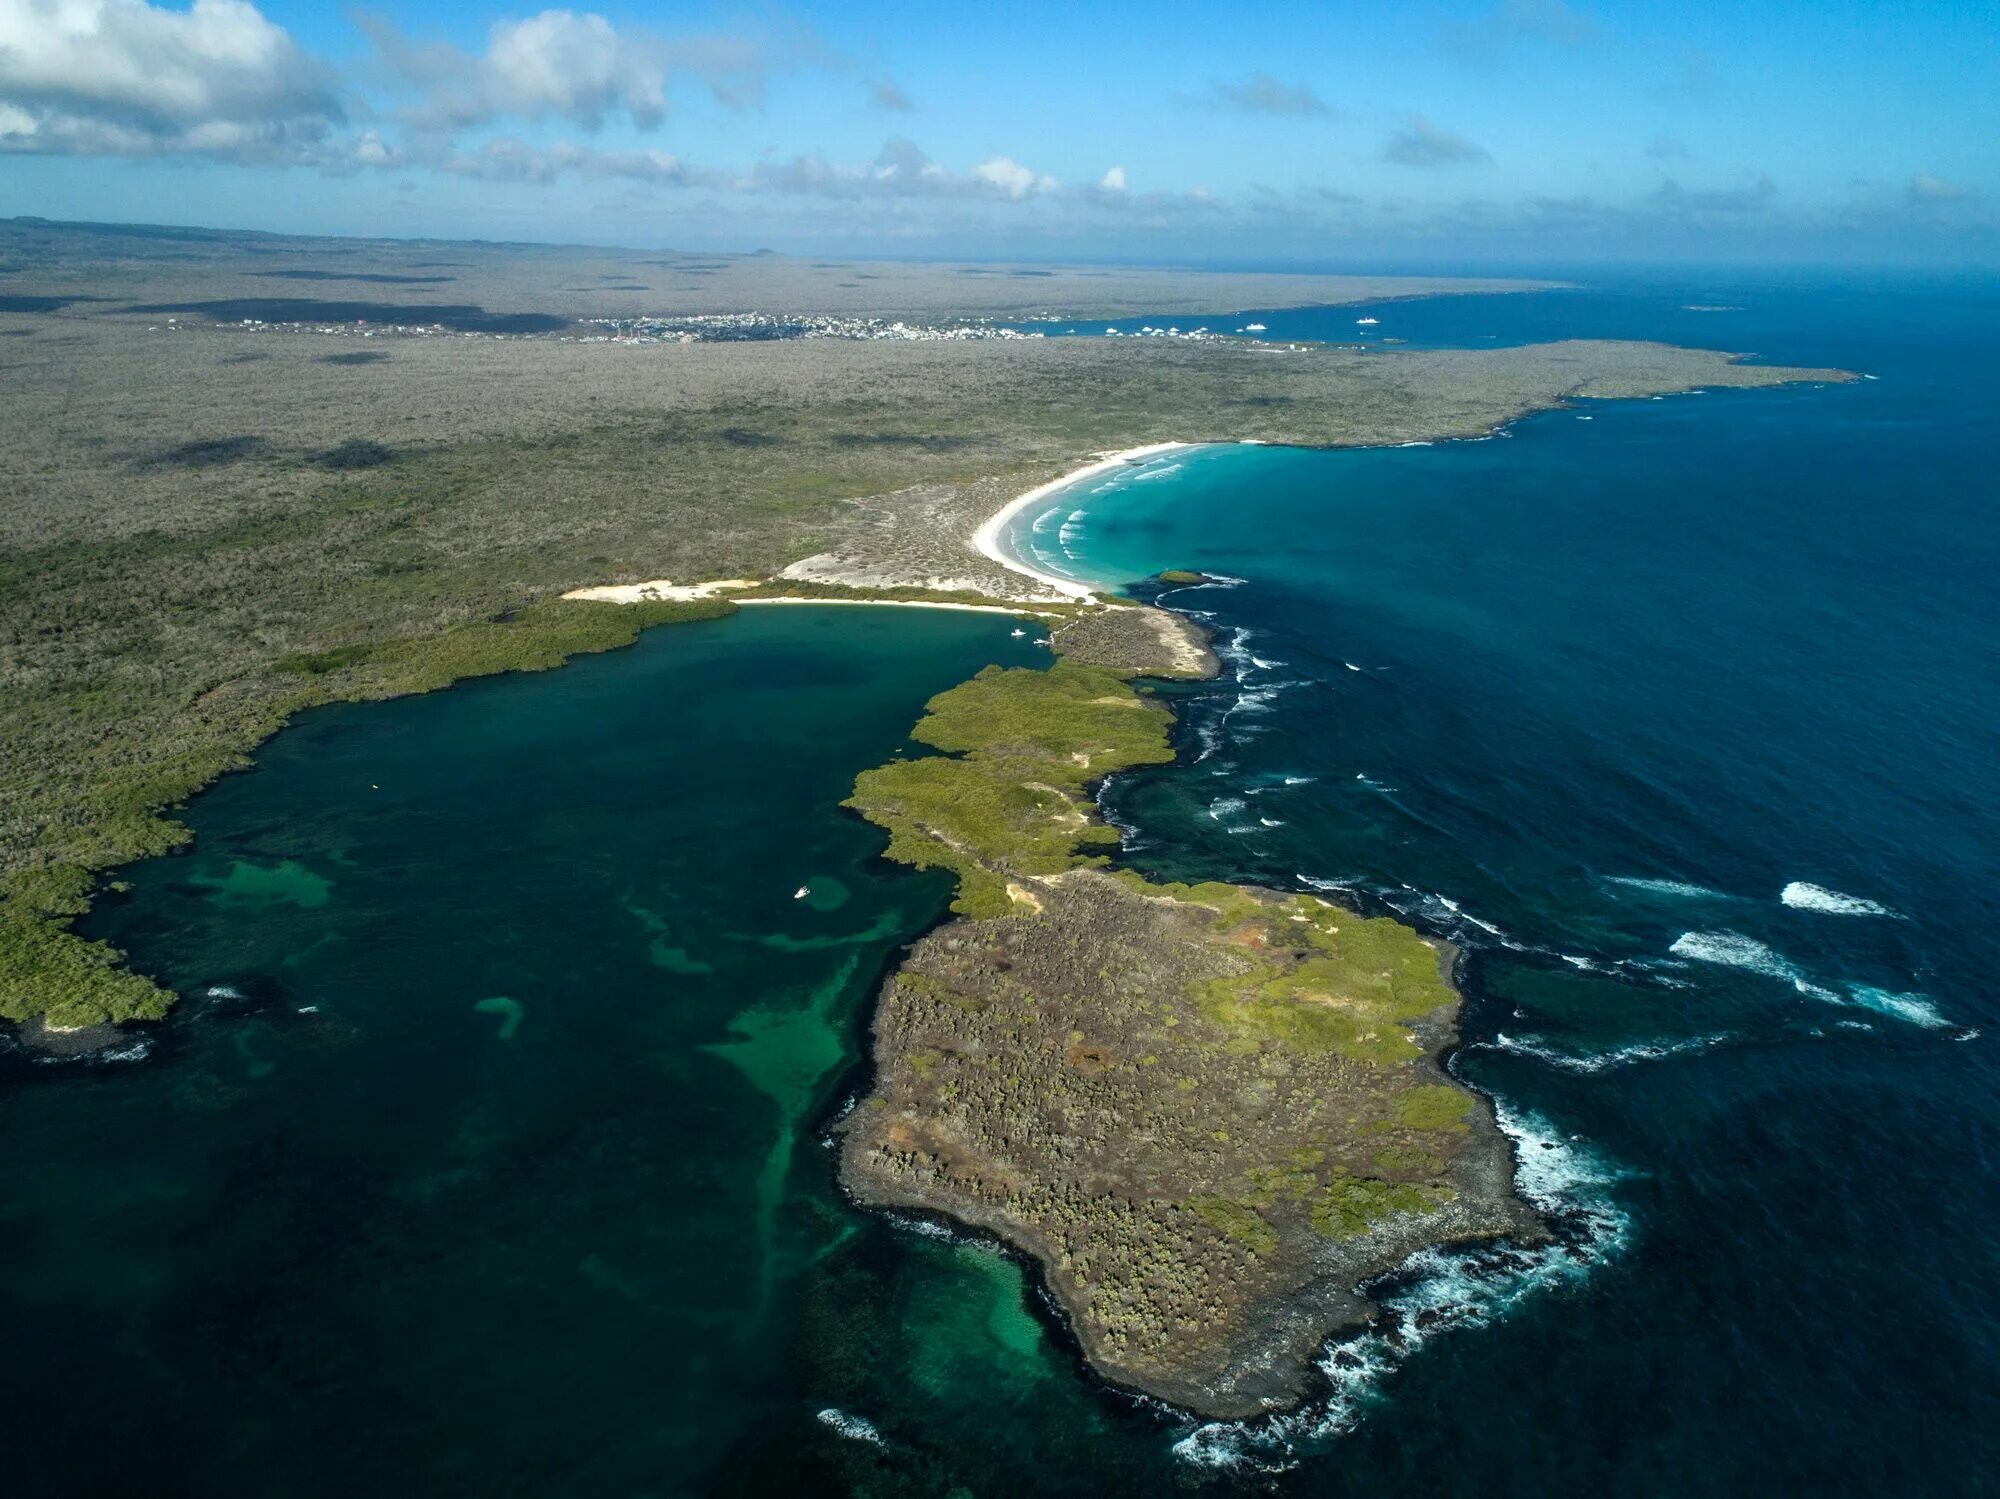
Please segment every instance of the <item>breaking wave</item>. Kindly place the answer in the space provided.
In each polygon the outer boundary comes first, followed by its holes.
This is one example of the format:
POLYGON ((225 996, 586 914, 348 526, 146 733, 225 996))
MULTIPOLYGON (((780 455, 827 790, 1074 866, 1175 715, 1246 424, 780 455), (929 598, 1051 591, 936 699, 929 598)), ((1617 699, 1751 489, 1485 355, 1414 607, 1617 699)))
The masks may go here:
POLYGON ((1733 932, 1691 932, 1684 933, 1670 945, 1669 952, 1676 956, 1745 970, 1787 982, 1800 983, 1805 976, 1796 965, 1762 942, 1733 932))
POLYGON ((1301 883, 1312 889, 1328 893, 1341 893, 1350 892, 1357 888, 1358 880, 1351 878, 1326 878, 1299 873, 1294 876, 1301 883))
POLYGON ((1854 1002, 1868 1009, 1929 1029, 1945 1029, 1951 1024, 1938 1010, 1929 997, 1920 993, 1901 993, 1871 986, 1856 985, 1850 989, 1854 1002))
POLYGON ((1696 899, 1731 899, 1723 893, 1694 883, 1661 878, 1614 876, 1600 876, 1601 883, 1657 894, 1696 899))
POLYGON ((1732 1032, 1724 1031, 1680 1040, 1633 1043, 1600 1052, 1574 1052, 1529 1038, 1518 1038, 1499 1033, 1490 1041, 1476 1044, 1488 1049, 1531 1058, 1562 1070, 1582 1074, 1595 1074, 1635 1064, 1705 1051, 1731 1042, 1736 1039, 1732 1032))
POLYGON ((1858 916, 1895 917, 1900 914, 1885 905, 1809 883, 1795 881, 1786 885, 1780 895, 1781 902, 1789 907, 1828 914, 1858 916))
POLYGON ((1874 986, 1850 984, 1846 994, 1811 979, 1798 965, 1761 942, 1734 932, 1686 932, 1671 945, 1669 952, 1677 956, 1737 968, 1790 984, 1799 994, 1833 1005, 1855 1004, 1928 1029, 1942 1029, 1950 1024, 1926 995, 1893 991, 1874 986))
POLYGON ((1304 1444, 1331 1440, 1353 1429, 1382 1399, 1385 1380, 1432 1338, 1455 1328, 1490 1325, 1532 1295, 1580 1283, 1594 1267, 1620 1251, 1630 1236, 1630 1219, 1610 1193, 1621 1173, 1567 1138, 1547 1121, 1495 1100, 1496 1121, 1515 1146, 1517 1191, 1546 1217, 1555 1238, 1547 1245, 1525 1249, 1503 1243, 1466 1251, 1431 1248, 1416 1253, 1374 1294, 1383 1314, 1376 1330, 1330 1345, 1319 1365, 1330 1387, 1318 1401, 1298 1411, 1256 1421, 1203 1423, 1172 1445, 1174 1454, 1189 1465, 1214 1470, 1282 1471, 1294 1464, 1304 1444))

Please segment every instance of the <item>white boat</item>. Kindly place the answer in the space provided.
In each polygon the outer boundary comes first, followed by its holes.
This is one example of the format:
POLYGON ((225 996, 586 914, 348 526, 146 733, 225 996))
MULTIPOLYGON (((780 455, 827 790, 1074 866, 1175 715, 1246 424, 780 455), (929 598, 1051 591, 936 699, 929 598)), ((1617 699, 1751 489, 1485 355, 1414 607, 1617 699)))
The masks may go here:
POLYGON ((1012 637, 1017 638, 1023 637, 1026 633, 1024 629, 1016 628, 1011 633, 1012 637))
POLYGON ((794 892, 794 899, 803 899, 807 897, 809 893, 809 887, 803 885, 794 892))
POLYGON ((1362 317, 1357 320, 1357 325, 1364 326, 1375 325, 1379 323, 1379 319, 1372 317, 1362 317))

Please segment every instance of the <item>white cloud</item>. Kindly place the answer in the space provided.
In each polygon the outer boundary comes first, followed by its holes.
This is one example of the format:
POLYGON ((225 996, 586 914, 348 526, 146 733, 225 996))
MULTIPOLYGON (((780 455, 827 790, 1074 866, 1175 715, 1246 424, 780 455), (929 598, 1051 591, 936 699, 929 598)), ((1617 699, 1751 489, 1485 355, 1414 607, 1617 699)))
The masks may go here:
POLYGON ((1121 193, 1127 190, 1127 178, 1123 167, 1114 165, 1105 172, 1097 185, 1101 191, 1109 193, 1121 193))
POLYGON ((816 153, 802 154, 781 162, 763 162, 728 183, 743 191, 841 198, 984 198, 1016 201, 1056 189, 1055 181, 1006 158, 994 158, 964 173, 954 172, 931 160, 913 141, 899 137, 889 140, 871 163, 861 168, 833 162, 816 153))
POLYGON ((623 179, 670 187, 727 186, 724 175, 690 168, 668 151, 604 151, 574 143, 562 143, 546 148, 534 147, 513 137, 501 136, 469 151, 447 150, 424 158, 424 166, 463 177, 545 185, 568 175, 592 179, 623 179))
POLYGON ((361 15, 356 19, 391 72, 420 96, 406 114, 419 128, 450 130, 490 123, 503 117, 535 119, 557 116, 594 131, 612 116, 625 115, 639 128, 656 128, 665 114, 666 65, 656 48, 621 34, 601 15, 547 9, 526 19, 497 21, 489 29, 485 53, 475 56, 449 44, 413 42, 381 16, 361 15))
POLYGON ((665 69, 655 61, 629 52, 610 23, 601 15, 548 10, 523 20, 498 22, 492 28, 486 65, 493 92, 522 114, 558 113, 594 130, 606 114, 622 107, 641 128, 655 127, 665 114, 665 69))
POLYGON ((512 119, 562 118, 592 132, 621 117, 641 129, 656 129, 666 115, 668 82, 677 73, 701 78, 715 98, 733 109, 761 106, 767 76, 773 69, 834 62, 810 33, 798 29, 668 36, 638 25, 616 26, 600 14, 549 8, 529 17, 494 22, 483 53, 473 54, 450 44, 414 41, 381 15, 361 14, 355 18, 391 74, 417 96, 404 115, 416 127, 447 132, 512 119))
POLYGON ((0 146, 17 151, 141 154, 193 152, 272 160, 294 159, 343 118, 328 70, 302 52, 285 31, 265 18, 249 0, 197 0, 183 12, 136 0, 0 0, 0 146))
POLYGON ((971 172, 972 179, 989 185, 1010 199, 1020 200, 1034 193, 1052 191, 1056 185, 1054 179, 1038 174, 1007 157, 995 157, 974 167, 971 172))

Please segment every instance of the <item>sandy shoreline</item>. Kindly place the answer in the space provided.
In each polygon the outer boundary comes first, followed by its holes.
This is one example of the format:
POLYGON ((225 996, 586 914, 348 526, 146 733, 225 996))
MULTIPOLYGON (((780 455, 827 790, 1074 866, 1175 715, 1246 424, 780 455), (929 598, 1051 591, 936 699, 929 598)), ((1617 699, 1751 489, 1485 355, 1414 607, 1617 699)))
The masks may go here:
POLYGON ((973 548, 995 563, 1067 596, 1086 600, 1095 598, 1095 592, 1085 585, 1045 573, 1022 562, 1001 544, 1001 535, 1008 522, 1021 511, 1061 489, 1129 463, 1166 452, 1195 446, 1184 441, 1166 441, 1106 454, 1091 463, 1030 490, 1004 505, 976 529, 971 540, 973 548))
POLYGON ((1030 605, 971 604, 945 601, 853 598, 828 598, 804 596, 736 598, 737 607, 764 605, 835 605, 877 607, 908 607, 1048 618, 1062 618, 1060 614, 1039 610, 1030 605))
POLYGON ((1036 609, 1032 605, 978 604, 941 600, 820 597, 810 595, 730 597, 741 590, 762 586, 758 580, 735 579, 683 586, 664 579, 631 584, 605 585, 573 589, 560 596, 565 600, 629 604, 650 601, 691 601, 728 597, 739 607, 763 605, 827 605, 924 608, 1060 619, 1061 613, 1036 609))

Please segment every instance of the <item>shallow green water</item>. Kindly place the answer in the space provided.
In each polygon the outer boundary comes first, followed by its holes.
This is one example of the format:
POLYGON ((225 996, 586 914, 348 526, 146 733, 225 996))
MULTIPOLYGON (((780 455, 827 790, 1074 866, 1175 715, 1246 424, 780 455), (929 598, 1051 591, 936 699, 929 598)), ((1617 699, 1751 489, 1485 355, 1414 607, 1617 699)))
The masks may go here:
POLYGON ((10 1494, 114 1492, 146 1472, 164 1493, 636 1493, 843 1488, 881 1467, 923 1493, 968 1463, 992 1473, 1025 1436, 1010 1409, 1033 1410, 1033 1438, 1078 1438, 1112 1419, 1028 1310, 1021 1273, 1007 1259, 856 1213, 837 1194, 821 1130, 855 1073, 871 991, 897 948, 938 918, 946 884, 877 859, 882 835, 837 807, 857 772, 899 753, 925 699, 991 662, 1045 663, 999 616, 793 607, 650 632, 637 646, 546 674, 476 681, 434 696, 312 713, 189 809, 194 851, 130 870, 134 890, 94 924, 189 998, 145 1060, 96 1068, 15 1062, 0 1105, 0 1306, 10 1494), (887 1447, 827 1416, 826 1409, 873 1418, 887 1447))

